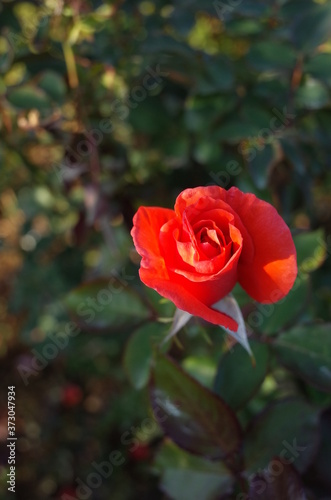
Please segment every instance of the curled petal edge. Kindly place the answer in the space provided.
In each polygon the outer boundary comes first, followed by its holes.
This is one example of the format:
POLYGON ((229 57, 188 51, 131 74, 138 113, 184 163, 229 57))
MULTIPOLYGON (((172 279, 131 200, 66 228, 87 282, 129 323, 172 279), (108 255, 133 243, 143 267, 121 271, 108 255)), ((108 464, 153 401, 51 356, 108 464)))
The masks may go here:
POLYGON ((141 280, 148 286, 153 288, 161 295, 172 301, 178 308, 191 314, 200 317, 213 324, 225 327, 234 332, 237 332, 238 328, 238 323, 231 317, 204 304, 193 295, 188 292, 185 288, 178 284, 165 280, 156 278, 149 275, 148 270, 141 268, 139 272, 141 280))

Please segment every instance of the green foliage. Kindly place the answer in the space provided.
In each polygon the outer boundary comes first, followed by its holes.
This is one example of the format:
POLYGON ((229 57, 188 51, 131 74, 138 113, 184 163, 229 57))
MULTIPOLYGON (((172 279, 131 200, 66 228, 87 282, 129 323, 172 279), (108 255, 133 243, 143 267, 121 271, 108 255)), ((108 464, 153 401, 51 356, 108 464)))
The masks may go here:
POLYGON ((155 365, 152 372, 151 385, 151 400, 154 411, 162 407, 167 414, 159 419, 160 424, 167 434, 182 448, 196 454, 212 459, 228 459, 235 455, 239 448, 241 440, 239 424, 235 416, 223 401, 210 391, 203 387, 185 373, 173 362, 161 355, 156 355, 155 360, 155 365))
MULTIPOLYGON (((150 376, 150 372, 153 356, 153 348, 156 348, 164 339, 169 326, 158 323, 151 323, 138 329, 131 335, 126 347, 124 355, 123 364, 129 379, 133 386, 137 389, 143 388, 147 383, 150 376)), ((165 351, 170 347, 168 342, 163 345, 165 351)))
POLYGON ((251 340, 250 345, 254 357, 250 358, 248 354, 238 345, 235 346, 221 357, 214 383, 214 391, 220 396, 236 411, 243 406, 252 398, 259 388, 266 376, 268 368, 269 352, 268 347, 264 344, 251 340))
POLYGON ((256 316, 257 320, 255 322, 255 316, 252 315, 251 325, 259 329, 267 334, 273 334, 292 323, 304 309, 307 303, 309 291, 309 277, 303 275, 299 275, 294 284, 292 289, 287 296, 278 303, 258 307, 260 315, 256 316))
POLYGON ((322 230, 317 230, 312 232, 302 233, 294 237, 294 241, 297 249, 297 264, 298 262, 299 273, 308 273, 314 271, 319 268, 324 261, 327 255, 327 249, 322 230))
POLYGON ((69 312, 80 327, 88 331, 93 331, 93 329, 104 330, 109 330, 114 329, 117 331, 125 327, 131 327, 148 318, 149 314, 147 307, 137 294, 127 287, 128 283, 113 276, 108 279, 100 279, 86 283, 69 293, 64 300, 69 312))
POLYGON ((322 390, 327 392, 331 392, 331 347, 330 324, 315 324, 298 326, 286 332, 275 339, 272 345, 279 358, 280 362, 292 370, 309 383, 322 390))
POLYGON ((233 480, 228 471, 221 462, 211 462, 199 457, 195 456, 184 451, 171 442, 166 441, 159 452, 156 457, 155 464, 158 469, 162 474, 162 486, 169 496, 177 500, 184 500, 188 497, 193 500, 200 500, 202 496, 208 500, 214 499, 219 491, 225 492, 231 492, 233 480))
POLYGON ((247 468, 251 472, 266 468, 273 457, 280 455, 281 458, 290 460, 300 472, 303 472, 313 461, 318 444, 319 435, 318 430, 319 419, 315 409, 312 406, 301 400, 281 400, 268 406, 265 411, 254 420, 249 428, 245 439, 244 450, 247 468))

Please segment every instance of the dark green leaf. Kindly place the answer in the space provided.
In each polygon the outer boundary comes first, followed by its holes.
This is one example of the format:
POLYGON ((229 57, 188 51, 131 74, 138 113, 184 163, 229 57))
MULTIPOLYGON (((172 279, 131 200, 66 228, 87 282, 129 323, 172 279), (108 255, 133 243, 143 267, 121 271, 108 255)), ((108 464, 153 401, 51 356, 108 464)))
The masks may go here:
POLYGON ((66 86, 64 80, 61 75, 53 71, 45 71, 39 81, 38 86, 46 92, 53 100, 57 102, 61 102, 65 96, 66 90, 66 86))
POLYGON ((100 279, 88 282, 82 285, 71 292, 65 297, 64 302, 70 313, 81 328, 86 330, 97 329, 117 329, 138 324, 139 322, 148 318, 149 314, 148 310, 138 295, 127 286, 123 280, 112 277, 108 279, 100 279))
POLYGON ((146 295, 148 300, 151 304, 153 308, 157 311, 159 317, 165 318, 169 318, 169 327, 170 329, 171 319, 175 313, 176 308, 174 304, 169 300, 164 298, 153 289, 145 286, 144 292, 146 295))
POLYGON ((8 101, 13 105, 18 108, 25 109, 30 109, 35 108, 39 110, 47 109, 51 107, 51 102, 49 98, 46 93, 42 90, 38 88, 26 85, 16 89, 12 90, 8 94, 8 101))
POLYGON ((0 73, 3 73, 7 71, 10 67, 13 61, 14 55, 14 50, 7 39, 4 37, 0 36, 0 73))
POLYGON ((286 102, 287 97, 288 89, 283 80, 281 79, 269 79, 265 78, 257 81, 255 87, 255 92, 258 97, 263 99, 267 99, 268 104, 271 105, 277 106, 277 108, 281 110, 284 106, 284 102, 286 102))
POLYGON ((320 80, 329 86, 331 85, 331 53, 321 53, 319 54, 315 54, 304 66, 304 71, 311 75, 314 79, 320 80))
MULTIPOLYGON (((215 120, 232 110, 235 106, 236 100, 233 95, 226 96, 222 95, 217 96, 192 96, 188 99, 186 104, 185 119, 186 127, 190 130, 202 133, 206 132, 206 123, 211 124, 215 120)), ((211 139, 208 135, 208 140, 211 141, 211 139)), ((216 143, 212 141, 214 145, 216 143)))
POLYGON ((314 325, 304 325, 296 327, 274 339, 272 345, 278 356, 280 362, 310 383, 319 389, 327 392, 331 392, 331 324, 318 324, 314 325))
POLYGON ((220 492, 224 493, 231 493, 231 488, 233 480, 228 470, 219 462, 212 462, 188 453, 182 450, 170 441, 166 441, 157 455, 155 463, 157 469, 161 471, 162 475, 162 486, 166 493, 174 500, 209 500, 214 500, 220 492))
POLYGON ((244 444, 244 452, 246 459, 246 466, 248 471, 254 472, 261 468, 267 467, 272 457, 277 455, 292 461, 298 470, 302 473, 308 466, 312 460, 318 444, 319 432, 318 434, 319 417, 316 410, 305 402, 300 400, 283 400, 271 405, 254 420, 247 432, 244 444))
POLYGON ((208 356, 197 356, 189 356, 183 361, 182 365, 187 372, 195 378, 203 385, 211 389, 216 369, 216 362, 208 356))
MULTIPOLYGON (((131 108, 129 118, 130 123, 137 132, 147 134, 155 135, 164 132, 162 131, 168 127, 168 121, 170 118, 163 108, 162 103, 159 101, 157 96, 153 97, 147 97, 141 101, 135 101, 134 96, 130 97, 133 104, 131 108)), ((123 108, 127 110, 129 109, 128 105, 123 104, 123 108)))
POLYGON ((227 29, 228 33, 232 36, 245 36, 254 35, 259 33, 263 30, 263 26, 258 20, 248 19, 237 19, 227 23, 227 29))
POLYGON ((326 244, 324 238, 324 233, 322 229, 310 232, 304 232, 294 237, 294 242, 296 247, 298 268, 300 272, 307 273, 314 271, 322 265, 326 257, 326 244))
POLYGON ((246 154, 248 154, 248 163, 251 174, 255 184, 259 189, 263 189, 267 186, 268 178, 269 168, 273 161, 275 156, 274 147, 270 144, 266 144, 262 145, 258 144, 255 147, 254 145, 248 150, 246 150, 246 154))
POLYGON ((223 59, 216 58, 210 60, 203 73, 198 77, 196 86, 193 90, 193 93, 199 95, 204 95, 215 94, 219 92, 231 89, 233 82, 233 74, 228 62, 223 59))
POLYGON ((262 383, 267 373, 269 356, 269 350, 267 346, 256 341, 250 341, 250 345, 255 359, 255 365, 248 354, 241 346, 237 344, 230 350, 221 357, 220 362, 214 383, 214 391, 221 397, 235 410, 245 405, 256 392, 262 383))
POLYGON ((259 71, 280 71, 289 70, 293 68, 295 64, 296 56, 294 51, 290 46, 283 44, 276 44, 274 41, 256 42, 251 48, 247 57, 249 64, 255 69, 259 71))
POLYGON ((239 11, 244 16, 261 18, 261 16, 267 15, 270 8, 267 2, 263 2, 263 0, 246 0, 234 3, 222 3, 223 7, 228 10, 230 6, 231 10, 239 11))
POLYGON ((328 104, 330 99, 328 90, 323 83, 315 79, 311 78, 307 78, 304 84, 298 90, 296 96, 296 103, 298 107, 306 109, 313 110, 322 108, 328 104))
POLYGON ((253 137, 258 134, 259 128, 255 126, 250 123, 237 119, 231 119, 225 123, 219 128, 215 132, 215 137, 219 140, 227 142, 233 144, 238 143, 242 140, 251 137, 253 137))
POLYGON ((155 359, 155 365, 152 372, 151 388, 150 389, 152 406, 161 426, 166 434, 180 447, 195 454, 212 459, 223 459, 234 456, 238 451, 241 443, 241 432, 238 420, 233 412, 221 398, 202 386, 187 374, 175 363, 165 356, 158 354, 155 359), (160 418, 159 412, 160 407, 166 414, 160 418))
POLYGON ((305 162, 300 149, 297 144, 289 140, 285 139, 281 139, 281 145, 284 153, 286 157, 293 166, 296 172, 302 175, 306 172, 305 162))
MULTIPOLYGON (((123 361, 125 370, 132 385, 137 389, 143 388, 147 383, 149 378, 153 354, 153 346, 160 343, 165 338, 170 326, 165 324, 155 323, 144 325, 133 333, 128 341, 125 351, 123 361)), ((170 344, 168 343, 165 349, 166 351, 170 344)))
POLYGON ((277 303, 271 304, 257 304, 257 310, 250 313, 247 318, 248 325, 252 328, 257 328, 267 334, 272 334, 277 332, 293 321, 304 308, 309 294, 309 277, 304 274, 299 275, 294 284, 292 289, 287 296, 277 303))
MULTIPOLYGON (((296 15, 292 33, 294 42, 297 47, 305 52, 309 52, 314 50, 331 36, 331 3, 326 2, 322 5, 315 3, 311 4, 310 8, 306 8, 301 15, 296 15)), ((300 2, 300 8, 302 3, 300 2)))
MULTIPOLYGON (((267 128, 270 136, 273 133, 270 126, 271 120, 274 116, 266 107, 262 106, 260 101, 251 97, 247 97, 243 103, 240 110, 240 116, 244 122, 248 122, 259 130, 267 128)), ((267 139, 266 138, 265 130, 262 130, 262 135, 263 139, 267 139)))
POLYGON ((203 164, 206 164, 214 162, 216 163, 219 159, 220 155, 220 147, 213 142, 209 141, 200 141, 195 147, 193 154, 197 161, 203 164))

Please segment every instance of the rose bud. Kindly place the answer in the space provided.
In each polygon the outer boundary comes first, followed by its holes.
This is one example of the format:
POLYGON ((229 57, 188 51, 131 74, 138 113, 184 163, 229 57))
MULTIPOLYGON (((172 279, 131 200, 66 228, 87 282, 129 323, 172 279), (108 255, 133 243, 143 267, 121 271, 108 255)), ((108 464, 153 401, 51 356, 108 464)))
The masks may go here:
POLYGON ((178 308, 212 323, 237 331, 238 326, 235 320, 227 315, 214 309, 213 305, 227 295, 238 281, 244 290, 254 299, 262 303, 272 303, 278 301, 288 294, 297 275, 296 251, 289 228, 273 206, 251 194, 246 194, 233 186, 229 191, 217 186, 185 189, 177 198, 174 210, 156 207, 140 207, 133 219, 134 226, 131 232, 137 251, 142 257, 139 273, 142 282, 173 302, 178 308))

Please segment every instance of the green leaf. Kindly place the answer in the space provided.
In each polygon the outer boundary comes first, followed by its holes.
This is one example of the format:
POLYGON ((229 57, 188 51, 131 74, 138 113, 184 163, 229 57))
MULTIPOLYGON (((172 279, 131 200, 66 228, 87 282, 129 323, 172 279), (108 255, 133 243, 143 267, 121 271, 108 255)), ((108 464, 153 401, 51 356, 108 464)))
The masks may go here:
POLYGON ((25 109, 30 109, 35 108, 39 110, 49 109, 51 106, 51 102, 49 98, 45 92, 41 89, 27 85, 16 89, 12 90, 8 93, 8 101, 13 105, 18 108, 25 109))
POLYGON ((106 279, 99 279, 85 283, 71 292, 65 297, 64 302, 69 312, 82 329, 89 331, 93 329, 101 330, 106 329, 119 329, 125 327, 136 325, 149 317, 149 311, 138 295, 129 288, 125 281, 113 277, 106 279))
POLYGON ((248 164, 251 175, 255 184, 259 189, 263 189, 267 187, 269 168, 273 161, 275 156, 274 147, 270 144, 265 144, 261 147, 256 147, 252 146, 249 150, 249 159, 248 164))
POLYGON ((195 456, 180 449, 172 442, 167 440, 163 445, 156 457, 155 464, 156 468, 162 473, 161 485, 164 490, 172 499, 177 500, 213 500, 221 493, 231 493, 232 489, 233 478, 232 477, 222 463, 209 461, 200 457, 195 456))
POLYGON ((327 85, 331 86, 331 53, 321 53, 319 54, 314 54, 312 58, 304 64, 304 71, 310 75, 314 78, 323 82, 327 85))
POLYGON ((329 103, 329 94, 328 90, 323 83, 315 79, 311 78, 307 78, 305 82, 298 90, 295 98, 296 104, 298 107, 311 110, 321 109, 322 108, 329 103))
POLYGON ((63 77, 54 71, 45 71, 41 77, 39 81, 38 86, 48 94, 54 101, 58 102, 62 102, 66 93, 66 86, 63 77))
POLYGON ((322 229, 310 232, 304 232, 295 236, 293 239, 297 250, 297 260, 299 272, 306 273, 312 272, 319 268, 323 263, 327 255, 326 246, 324 239, 324 233, 322 229))
MULTIPOLYGON (((230 94, 225 96, 221 94, 217 96, 191 96, 187 99, 185 107, 185 126, 191 131, 200 132, 203 136, 206 132, 206 122, 210 125, 221 117, 233 110, 236 104, 236 97, 230 94)), ((215 144, 208 133, 207 138, 209 143, 215 144)))
POLYGON ((290 330, 273 340, 272 346, 276 353, 281 363, 308 382, 317 388, 327 392, 331 392, 331 324, 317 324, 315 325, 306 325, 298 326, 290 330))
POLYGON ((294 320, 304 308, 309 294, 309 276, 302 274, 297 277, 292 289, 287 296, 277 303, 271 304, 257 304, 257 310, 250 313, 247 318, 248 325, 252 328, 257 328, 261 331, 267 334, 272 334, 276 333, 294 320))
MULTIPOLYGON (((309 8, 305 9, 301 15, 296 15, 292 32, 293 40, 296 46, 297 47, 306 53, 314 50, 331 36, 331 3, 327 2, 322 5, 314 3, 309 8)), ((302 3, 300 2, 300 8, 302 3)))
MULTIPOLYGON (((147 95, 144 100, 135 101, 134 96, 129 95, 133 104, 131 107, 129 117, 129 121, 135 131, 146 134, 155 135, 162 133, 169 127, 170 121, 170 117, 164 108, 162 101, 159 100, 158 96, 151 97, 147 95)), ((123 104, 124 109, 129 109, 128 104, 123 104)))
POLYGON ((260 33, 263 29, 262 23, 257 20, 251 19, 237 19, 229 22, 226 24, 227 32, 232 36, 247 36, 256 34, 260 33))
POLYGON ((266 71, 277 71, 290 70, 295 66, 296 56, 292 48, 288 45, 277 43, 274 41, 264 41, 255 43, 251 48, 247 57, 248 63, 255 69, 261 72, 266 71))
POLYGON ((255 126, 250 123, 241 121, 238 119, 232 119, 225 123, 215 131, 215 139, 234 144, 238 143, 242 140, 251 137, 258 134, 259 128, 255 126))
MULTIPOLYGON (((261 105, 261 101, 257 99, 247 96, 242 103, 240 110, 240 116, 243 120, 243 121, 255 126, 259 130, 267 128, 270 134, 273 133, 270 127, 271 121, 274 116, 265 106, 261 105)), ((262 136, 265 138, 265 135, 262 136)))
POLYGON ((209 356, 190 356, 185 359, 182 364, 183 368, 193 377, 197 379, 201 384, 211 389, 216 369, 216 362, 209 356))
POLYGON ((209 390, 205 388, 183 371, 181 367, 163 355, 157 354, 155 360, 155 365, 153 369, 150 390, 151 402, 156 417, 165 433, 180 447, 190 452, 211 459, 220 459, 233 458, 240 448, 241 440, 241 431, 239 423, 235 415, 222 399, 209 390), (160 406, 166 414, 160 418, 160 406))
POLYGON ((232 70, 229 64, 229 62, 222 58, 213 58, 208 61, 205 68, 203 73, 198 77, 196 85, 192 92, 198 95, 205 95, 216 94, 221 91, 230 90, 233 85, 234 80, 232 70))
POLYGON ((231 12, 235 6, 235 13, 239 12, 242 16, 253 17, 259 18, 267 16, 270 10, 270 6, 267 2, 263 2, 263 0, 247 0, 240 2, 235 4, 220 2, 226 12, 230 10, 231 12))
POLYGON ((285 463, 284 458, 274 457, 267 470, 256 475, 252 478, 250 483, 249 498, 255 499, 272 500, 278 499, 285 500, 306 500, 306 497, 301 479, 295 468, 291 464, 285 463))
POLYGON ((0 73, 5 73, 9 69, 13 62, 14 56, 14 51, 9 42, 5 37, 1 36, 0 37, 0 73))
POLYGON ((248 429, 244 443, 244 451, 246 467, 249 472, 254 472, 261 468, 265 468, 273 457, 278 455, 289 460, 293 460, 293 463, 300 472, 303 472, 310 464, 316 451, 318 444, 319 433, 318 429, 319 423, 319 416, 315 409, 302 400, 282 400, 272 404, 256 418, 248 429))
POLYGON ((219 162, 220 154, 220 147, 210 140, 206 141, 202 140, 197 144, 196 144, 194 149, 193 154, 197 161, 203 164, 206 164, 214 162, 217 163, 219 162))
POLYGON ((286 98, 288 90, 283 79, 274 79, 267 78, 267 74, 264 79, 258 80, 255 84, 255 93, 258 98, 264 100, 266 99, 270 107, 275 106, 281 110, 286 102, 286 98))
MULTIPOLYGON (((124 368, 132 385, 137 389, 143 388, 147 383, 150 375, 153 353, 153 346, 160 343, 165 337, 169 327, 165 324, 155 323, 150 323, 138 329, 132 334, 127 343, 123 360, 124 368)), ((164 349, 165 352, 170 346, 169 342, 164 349)))
POLYGON ((284 153, 286 157, 294 167, 295 171, 299 173, 300 175, 304 175, 306 172, 305 162, 299 147, 298 145, 290 140, 282 138, 280 142, 284 153))
POLYGON ((321 409, 331 407, 331 393, 327 393, 318 389, 317 389, 311 385, 306 384, 305 389, 307 395, 307 399, 311 404, 315 404, 319 406, 321 409))
POLYGON ((160 296, 154 289, 147 287, 144 288, 144 293, 154 309, 155 309, 159 317, 165 318, 169 318, 169 322, 171 322, 171 318, 174 316, 176 309, 175 305, 171 301, 160 296))
POLYGON ((255 394, 264 380, 267 372, 269 359, 269 350, 267 346, 256 341, 250 341, 250 345, 255 359, 255 365, 247 353, 238 343, 221 357, 214 384, 214 390, 233 409, 237 410, 245 405, 255 394))

